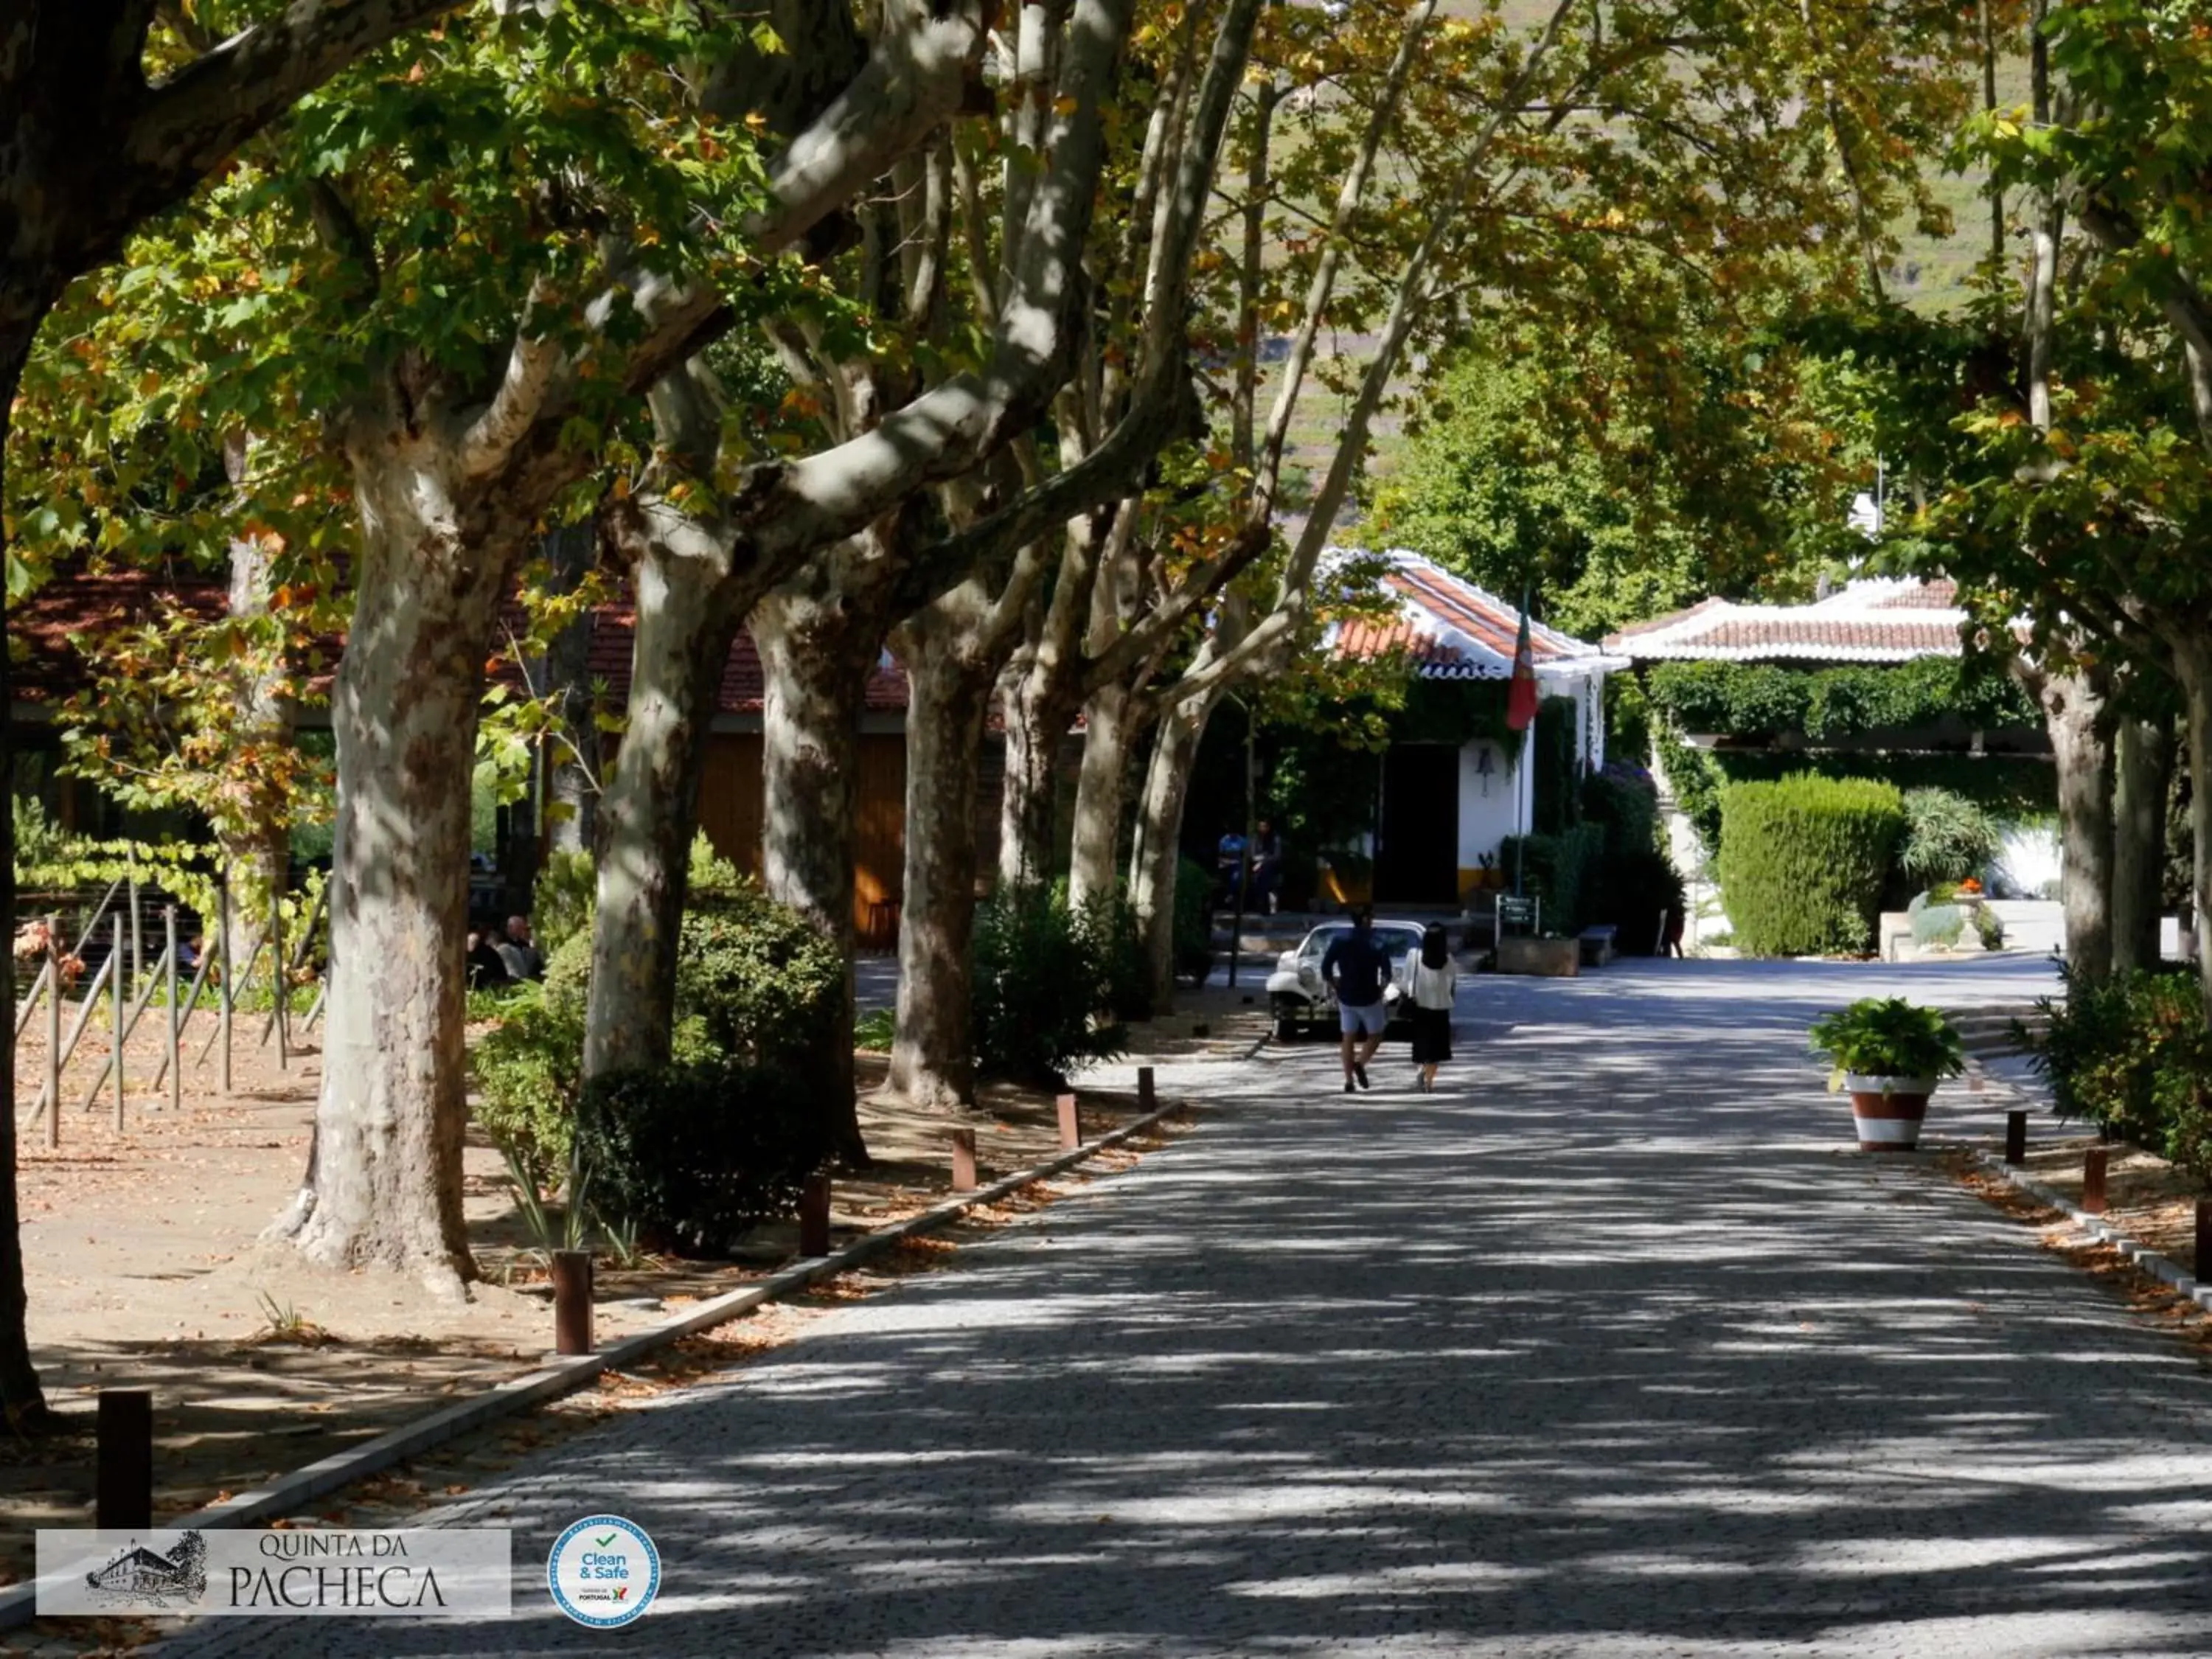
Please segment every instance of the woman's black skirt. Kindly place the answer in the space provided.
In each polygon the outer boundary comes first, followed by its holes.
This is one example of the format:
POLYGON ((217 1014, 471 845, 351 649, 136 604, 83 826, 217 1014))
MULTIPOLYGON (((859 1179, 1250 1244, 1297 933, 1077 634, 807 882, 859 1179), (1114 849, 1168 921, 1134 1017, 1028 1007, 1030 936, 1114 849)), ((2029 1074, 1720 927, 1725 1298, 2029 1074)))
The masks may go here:
POLYGON ((1450 1011, 1447 1009, 1429 1009, 1416 1006, 1413 1011, 1412 1059, 1415 1064, 1439 1063, 1451 1059, 1450 1037, 1450 1011))

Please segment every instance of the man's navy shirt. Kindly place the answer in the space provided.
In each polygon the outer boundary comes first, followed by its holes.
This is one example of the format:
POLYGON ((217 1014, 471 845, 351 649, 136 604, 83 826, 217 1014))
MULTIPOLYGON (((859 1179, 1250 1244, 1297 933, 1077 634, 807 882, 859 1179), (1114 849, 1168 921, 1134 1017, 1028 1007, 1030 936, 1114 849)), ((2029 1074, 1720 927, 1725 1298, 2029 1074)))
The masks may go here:
POLYGON ((1381 1000, 1391 975, 1390 957, 1370 930, 1354 930, 1340 936, 1329 945, 1323 957, 1321 972, 1325 983, 1328 981, 1333 966, 1337 971, 1338 1001, 1345 1006, 1367 1007, 1381 1000))

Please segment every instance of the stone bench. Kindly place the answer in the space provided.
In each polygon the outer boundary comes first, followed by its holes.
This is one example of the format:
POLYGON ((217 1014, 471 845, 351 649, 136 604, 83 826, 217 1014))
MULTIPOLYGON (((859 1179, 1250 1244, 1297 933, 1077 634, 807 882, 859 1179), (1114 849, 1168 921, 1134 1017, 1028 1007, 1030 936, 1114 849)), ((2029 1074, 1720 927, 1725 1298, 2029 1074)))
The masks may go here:
POLYGON ((1615 941, 1618 929, 1613 926, 1592 926, 1583 930, 1578 939, 1581 966, 1604 967, 1613 960, 1617 953, 1615 941))

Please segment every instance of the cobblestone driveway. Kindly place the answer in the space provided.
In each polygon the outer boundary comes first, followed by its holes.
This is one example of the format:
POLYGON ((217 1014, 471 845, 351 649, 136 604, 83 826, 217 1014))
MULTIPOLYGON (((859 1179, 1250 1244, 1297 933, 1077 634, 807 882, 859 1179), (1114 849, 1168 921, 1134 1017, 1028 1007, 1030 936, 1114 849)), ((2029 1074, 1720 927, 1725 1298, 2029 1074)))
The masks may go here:
POLYGON ((1870 988, 1813 970, 1754 981, 1692 963, 1624 965, 1583 982, 1477 982, 1462 999, 1455 1094, 1420 1097, 1394 1044, 1368 1097, 1345 1099, 1319 1048, 1204 1072, 1233 1085, 1190 1139, 933 1274, 838 1314, 779 1358, 627 1416, 448 1513, 517 1527, 516 1617, 498 1626, 232 1624, 200 1626, 174 1654, 1133 1655, 1255 1654, 2185 1654, 2211 1651, 2212 1391, 2203 1364, 1932 1173, 1840 1152, 1845 1120, 1799 1051, 1808 1012, 1870 988), (667 1587, 653 1616, 615 1635, 571 1628, 545 1601, 543 1555, 561 1525, 599 1508, 627 1511, 657 1538, 667 1587))

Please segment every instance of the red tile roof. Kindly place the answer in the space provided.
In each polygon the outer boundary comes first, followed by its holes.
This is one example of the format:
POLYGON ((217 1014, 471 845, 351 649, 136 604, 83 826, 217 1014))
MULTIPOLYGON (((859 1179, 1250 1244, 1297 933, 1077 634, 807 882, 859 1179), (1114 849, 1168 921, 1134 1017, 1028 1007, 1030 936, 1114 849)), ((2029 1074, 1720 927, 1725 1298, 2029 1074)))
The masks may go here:
POLYGON ((1626 627, 1607 639, 1607 647, 1636 660, 1699 659, 1899 662, 1926 656, 1958 656, 1965 616, 1957 607, 1954 583, 1905 579, 1872 579, 1849 582, 1842 590, 1810 604, 1790 606, 1744 605, 1711 598, 1683 611, 1626 627))
MULTIPOLYGON (((210 619, 222 613, 227 599, 226 580, 196 569, 61 574, 9 611, 9 632, 23 648, 11 679, 15 696, 34 704, 56 702, 85 686, 90 677, 82 655, 69 643, 71 634, 94 632, 153 616, 156 603, 166 598, 210 619)), ((594 611, 588 672, 607 684, 610 704, 617 708, 628 703, 634 616, 626 597, 594 611)), ((716 712, 725 714, 756 714, 762 708, 764 682, 760 659, 749 634, 739 633, 725 665, 716 712)), ((887 653, 870 672, 865 707, 872 713, 903 712, 908 701, 908 680, 902 669, 887 653)), ((500 678, 518 684, 520 676, 510 667, 500 678)), ((511 613, 511 625, 520 627, 519 608, 511 613)))
MULTIPOLYGON (((1395 550, 1379 556, 1385 562, 1382 584, 1398 601, 1399 616, 1387 623, 1359 617, 1338 623, 1332 635, 1332 647, 1346 655, 1364 659, 1400 652, 1412 659, 1423 678, 1504 678, 1510 677, 1520 623, 1519 608, 1410 551, 1395 550)), ((1530 653, 1540 678, 1572 678, 1626 665, 1588 644, 1532 621, 1530 653)))

